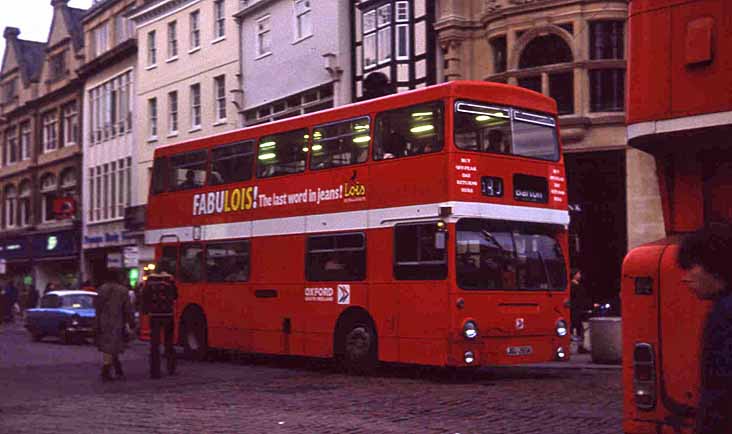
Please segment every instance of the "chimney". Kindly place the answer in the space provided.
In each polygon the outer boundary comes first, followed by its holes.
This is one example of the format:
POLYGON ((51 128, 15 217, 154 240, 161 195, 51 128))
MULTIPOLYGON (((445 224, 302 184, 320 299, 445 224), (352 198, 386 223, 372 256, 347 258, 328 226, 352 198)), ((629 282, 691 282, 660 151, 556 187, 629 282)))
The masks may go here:
POLYGON ((6 27, 3 35, 6 40, 13 40, 17 39, 20 33, 20 29, 13 27, 6 27))

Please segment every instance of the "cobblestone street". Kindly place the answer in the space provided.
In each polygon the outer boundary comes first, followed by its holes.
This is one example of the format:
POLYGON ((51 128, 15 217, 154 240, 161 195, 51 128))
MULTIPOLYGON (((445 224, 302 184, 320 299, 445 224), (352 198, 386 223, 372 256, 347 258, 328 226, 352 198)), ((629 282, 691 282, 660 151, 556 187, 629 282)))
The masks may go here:
POLYGON ((616 367, 595 367, 575 361, 568 365, 547 364, 540 366, 484 369, 471 376, 451 376, 444 370, 403 367, 383 367, 372 377, 351 377, 336 372, 329 361, 255 357, 230 357, 214 362, 197 363, 181 361, 178 376, 153 380, 148 378, 144 343, 135 342, 122 358, 127 374, 126 382, 101 383, 99 376, 100 355, 91 344, 65 346, 51 338, 35 344, 18 324, 0 330, 0 433, 110 432, 129 433, 173 432, 188 433, 465 433, 618 434, 621 426, 621 397, 620 370, 616 367))

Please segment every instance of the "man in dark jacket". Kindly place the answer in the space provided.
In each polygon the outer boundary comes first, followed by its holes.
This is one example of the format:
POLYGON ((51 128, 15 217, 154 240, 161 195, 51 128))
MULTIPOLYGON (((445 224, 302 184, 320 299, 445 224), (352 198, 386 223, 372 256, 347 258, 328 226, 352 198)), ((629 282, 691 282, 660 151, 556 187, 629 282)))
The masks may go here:
POLYGON ((162 272, 149 275, 143 287, 142 294, 142 307, 143 313, 148 314, 150 318, 151 345, 150 350, 150 378, 160 378, 160 355, 159 348, 161 331, 163 331, 167 370, 169 375, 175 375, 176 363, 175 351, 173 347, 174 319, 174 307, 178 294, 173 278, 170 274, 162 272))
POLYGON ((695 434, 716 434, 729 433, 732 428, 732 290, 732 269, 729 262, 729 255, 732 250, 732 225, 714 225, 686 236, 679 247, 678 263, 686 272, 683 280, 699 299, 713 301, 713 308, 706 319, 703 335, 700 371, 701 375, 701 385, 699 407, 696 415, 695 434))

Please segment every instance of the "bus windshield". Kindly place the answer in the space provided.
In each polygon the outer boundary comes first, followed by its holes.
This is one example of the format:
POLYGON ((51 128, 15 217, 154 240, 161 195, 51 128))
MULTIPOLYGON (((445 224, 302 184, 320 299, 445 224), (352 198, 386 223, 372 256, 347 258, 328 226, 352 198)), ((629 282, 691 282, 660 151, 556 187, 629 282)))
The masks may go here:
POLYGON ((456 146, 461 149, 482 152, 509 154, 552 161, 559 161, 559 148, 557 136, 555 119, 547 115, 506 107, 485 105, 471 102, 460 101, 455 104, 455 125, 454 138, 456 146))
POLYGON ((457 223, 457 234, 456 265, 458 285, 464 289, 479 290, 563 290, 566 286, 566 266, 560 245, 552 235, 554 231, 551 226, 547 225, 517 222, 502 222, 484 219, 464 218, 457 223))

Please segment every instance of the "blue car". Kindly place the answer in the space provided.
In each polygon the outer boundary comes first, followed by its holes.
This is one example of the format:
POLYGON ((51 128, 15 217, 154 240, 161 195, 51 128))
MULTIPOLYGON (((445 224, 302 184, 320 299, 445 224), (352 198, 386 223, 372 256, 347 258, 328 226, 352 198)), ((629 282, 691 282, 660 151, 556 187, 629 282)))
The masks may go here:
POLYGON ((63 290, 46 293, 42 298, 40 308, 26 310, 25 328, 30 332, 33 341, 39 341, 46 336, 55 336, 68 345, 78 339, 93 337, 95 320, 94 298, 98 295, 94 292, 75 290, 63 290))

